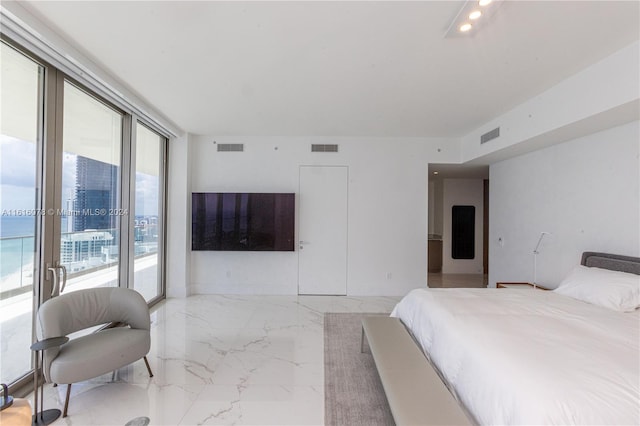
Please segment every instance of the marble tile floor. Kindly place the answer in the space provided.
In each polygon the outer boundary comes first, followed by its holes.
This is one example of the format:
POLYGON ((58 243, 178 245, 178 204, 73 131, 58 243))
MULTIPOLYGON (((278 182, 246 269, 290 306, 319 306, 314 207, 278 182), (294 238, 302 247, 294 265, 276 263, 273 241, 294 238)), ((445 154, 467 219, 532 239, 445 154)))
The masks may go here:
MULTIPOLYGON (((183 299, 168 299, 152 309, 152 345, 148 358, 155 377, 149 378, 142 360, 115 372, 72 386, 68 417, 56 421, 53 425, 123 425, 136 417, 149 417, 151 425, 320 425, 324 423, 323 313, 328 312, 390 312, 400 297, 283 296, 245 296, 199 295, 183 299)), ((48 383, 45 387, 45 408, 62 408, 67 385, 55 387, 48 383)))

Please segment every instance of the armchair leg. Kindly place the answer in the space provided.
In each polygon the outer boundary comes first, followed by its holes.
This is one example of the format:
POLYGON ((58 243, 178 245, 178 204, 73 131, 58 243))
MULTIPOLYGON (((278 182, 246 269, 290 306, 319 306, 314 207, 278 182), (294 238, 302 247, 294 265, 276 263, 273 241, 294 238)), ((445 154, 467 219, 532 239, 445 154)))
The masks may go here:
POLYGON ((153 374, 148 361, 146 356, 143 357, 145 363, 150 377, 153 377, 153 374))
POLYGON ((69 404, 70 392, 72 384, 70 382, 67 386, 66 398, 65 401, 63 413, 63 418, 66 417, 67 417, 68 405, 69 404))

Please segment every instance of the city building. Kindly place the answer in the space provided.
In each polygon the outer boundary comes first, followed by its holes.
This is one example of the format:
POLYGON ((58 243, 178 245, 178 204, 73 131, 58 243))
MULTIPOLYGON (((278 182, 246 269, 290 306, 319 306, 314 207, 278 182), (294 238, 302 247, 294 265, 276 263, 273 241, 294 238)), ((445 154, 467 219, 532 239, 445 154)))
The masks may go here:
POLYGON ((73 231, 83 231, 89 229, 116 229, 117 216, 109 213, 118 207, 118 166, 109 164, 79 155, 76 161, 76 186, 73 222, 73 231))

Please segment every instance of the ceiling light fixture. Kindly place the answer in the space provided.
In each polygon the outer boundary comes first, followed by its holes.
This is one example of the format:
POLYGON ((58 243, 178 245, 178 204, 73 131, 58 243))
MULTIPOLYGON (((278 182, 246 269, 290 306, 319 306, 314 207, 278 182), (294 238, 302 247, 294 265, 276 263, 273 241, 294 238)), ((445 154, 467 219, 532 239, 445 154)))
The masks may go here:
POLYGON ((470 18, 468 19, 474 20, 478 19, 482 14, 483 13, 478 10, 475 10, 471 12, 468 17, 470 18))
POLYGON ((468 37, 474 35, 481 28, 489 22, 489 19, 495 12, 501 4, 503 0, 467 0, 464 4, 450 25, 445 35, 445 38, 464 37, 468 37), (469 20, 473 21, 472 25, 469 20))

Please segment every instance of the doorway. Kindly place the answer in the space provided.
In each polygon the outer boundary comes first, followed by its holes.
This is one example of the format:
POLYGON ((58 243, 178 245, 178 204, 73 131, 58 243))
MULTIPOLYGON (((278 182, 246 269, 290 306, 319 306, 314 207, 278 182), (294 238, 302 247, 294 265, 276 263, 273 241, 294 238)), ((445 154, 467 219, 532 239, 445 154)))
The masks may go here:
POLYGON ((486 285, 488 270, 488 235, 489 195, 488 191, 489 165, 441 164, 429 164, 428 179, 428 254, 427 258, 428 270, 427 282, 429 287, 482 287, 486 285), (455 217, 462 210, 469 213, 467 220, 462 222, 469 228, 467 233, 471 236, 470 240, 456 240, 461 223, 455 217))
POLYGON ((348 209, 348 166, 301 166, 299 173, 299 238, 298 293, 302 295, 347 295, 347 231, 348 209))

